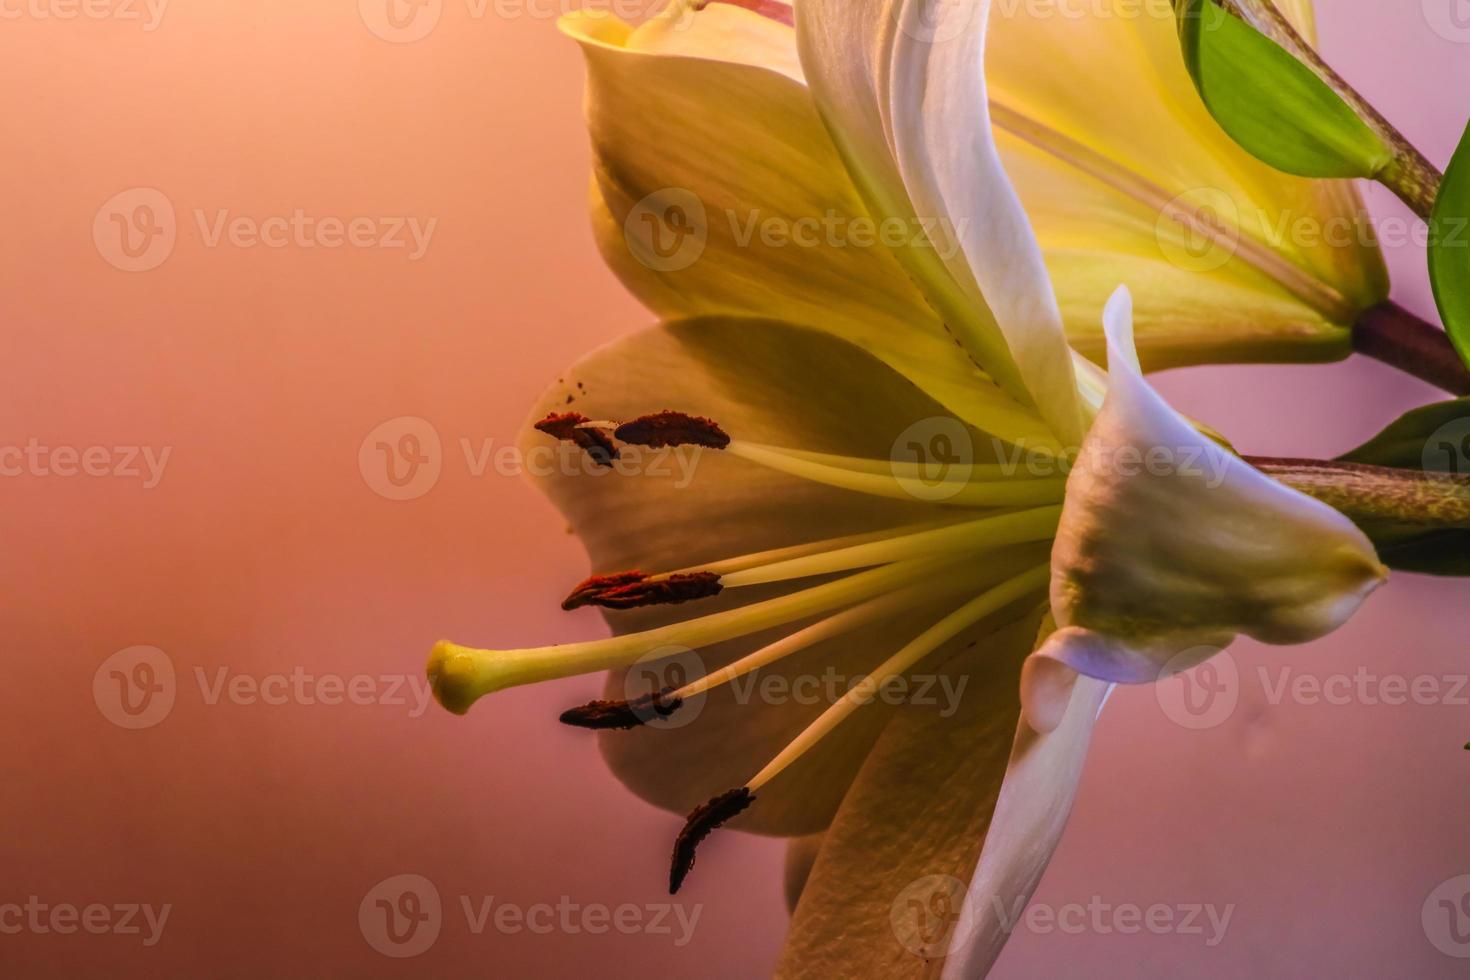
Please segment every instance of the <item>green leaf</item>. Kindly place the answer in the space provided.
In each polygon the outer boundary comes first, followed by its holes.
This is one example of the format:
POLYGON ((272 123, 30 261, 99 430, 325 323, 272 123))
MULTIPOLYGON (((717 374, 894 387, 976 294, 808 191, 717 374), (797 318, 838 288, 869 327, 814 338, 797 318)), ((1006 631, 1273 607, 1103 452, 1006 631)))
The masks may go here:
MULTIPOLYGON (((1470 397, 1431 404, 1408 412, 1362 446, 1340 457, 1341 461, 1470 477, 1470 397)), ((1470 529, 1450 527, 1433 529, 1383 522, 1364 521, 1359 524, 1373 542, 1383 562, 1395 570, 1446 576, 1470 576, 1470 529)))
POLYGON ((1467 130, 1446 171, 1436 198, 1430 224, 1429 267, 1432 288, 1445 329, 1462 360, 1470 366, 1470 235, 1466 232, 1470 221, 1470 130, 1467 130))
POLYGON ((1362 528, 1373 542, 1381 560, 1393 570, 1434 575, 1461 577, 1470 576, 1470 530, 1454 528, 1426 531, 1418 529, 1375 527, 1368 525, 1362 528))
POLYGON ((1470 398, 1461 398, 1418 408, 1408 412, 1366 443, 1339 458, 1346 462, 1465 475, 1470 475, 1470 398))
POLYGON ((1322 78, 1280 45, 1243 20, 1226 12, 1216 0, 1174 0, 1185 63, 1206 106, 1223 129, 1244 149, 1271 166, 1291 174, 1316 178, 1373 178, 1394 158, 1391 150, 1346 101, 1322 78))
MULTIPOLYGON (((1459 398, 1413 409, 1364 444, 1339 458, 1346 463, 1358 463, 1458 476, 1470 476, 1470 398, 1459 398)), ((1385 565, 1401 572, 1470 576, 1470 530, 1465 527, 1438 527, 1432 529, 1386 522, 1359 522, 1385 565)))

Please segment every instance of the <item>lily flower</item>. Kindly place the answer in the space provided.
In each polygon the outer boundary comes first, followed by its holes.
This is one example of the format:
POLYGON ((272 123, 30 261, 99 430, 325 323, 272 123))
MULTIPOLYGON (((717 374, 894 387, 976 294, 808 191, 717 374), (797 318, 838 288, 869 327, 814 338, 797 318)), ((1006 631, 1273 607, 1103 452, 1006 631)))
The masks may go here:
MULTIPOLYGON (((1099 314, 1116 283, 1127 280, 1135 290, 1138 347, 1147 370, 1200 363, 1335 360, 1350 354, 1352 324, 1388 297, 1388 278, 1372 227, 1352 182, 1301 179, 1277 172, 1239 149, 1202 106, 1180 56, 1175 16, 1170 0, 1105 0, 1065 10, 1010 3, 990 13, 989 109, 997 143, 1040 242, 1073 347, 1099 361, 1104 353, 1099 314)), ((817 326, 859 312, 874 335, 893 320, 936 328, 951 312, 933 307, 892 263, 851 242, 871 219, 817 116, 798 53, 791 8, 780 0, 683 0, 636 30, 612 18, 578 15, 563 20, 564 29, 585 45, 590 75, 588 111, 598 169, 592 192, 595 224, 605 257, 639 299, 666 318, 700 314, 768 317, 817 326), (686 269, 643 262, 656 246, 639 203, 673 187, 704 207, 694 218, 704 239, 702 257, 686 269), (832 215, 840 224, 810 248, 761 233, 832 215), (742 288, 757 273, 768 288, 742 288)), ((1309 40, 1316 37, 1309 0, 1277 4, 1309 40)), ((919 40, 948 45, 923 12, 905 28, 919 40)), ((851 328, 848 334, 893 363, 899 356, 851 328)), ((929 356, 930 371, 943 377, 951 367, 929 356)))
MULTIPOLYGON (((688 816, 670 861, 671 892, 685 884, 699 844, 721 825, 795 838, 790 891, 797 897, 781 975, 923 975, 940 963, 955 975, 983 975, 1007 936, 1004 913, 1029 899, 1064 827, 1094 723, 1114 682, 1148 682, 1243 632, 1274 643, 1307 641, 1335 629, 1385 577, 1368 540, 1337 511, 1268 480, 1170 409, 1144 380, 1133 345, 1130 293, 1119 289, 1107 307, 1108 378, 1069 348, 1042 251, 1007 177, 988 120, 983 67, 986 4, 804 0, 792 11, 770 0, 741 0, 752 10, 709 7, 663 51, 633 52, 634 30, 610 18, 578 14, 566 23, 586 44, 593 81, 590 116, 599 151, 596 214, 632 214, 645 190, 712 172, 710 157, 737 147, 752 167, 737 186, 758 187, 775 213, 798 217, 827 202, 894 227, 945 230, 867 248, 738 249, 708 224, 705 256, 679 273, 634 276, 667 321, 589 354, 541 399, 522 438, 528 456, 555 441, 588 461, 539 478, 588 549, 596 574, 571 590, 564 607, 601 606, 613 638, 517 651, 436 644, 427 669, 439 702, 460 714, 489 693, 544 680, 609 670, 605 698, 567 711, 562 720, 595 730, 615 774, 644 799, 688 816), (933 877, 963 883, 954 899, 970 929, 914 919, 904 897, 933 877), (767 22, 794 21, 800 63, 772 69, 767 22), (640 115, 607 108, 645 92, 668 97, 664 111, 640 115), (668 453, 692 454, 694 476, 686 483, 665 463, 668 453), (829 697, 800 694, 828 676, 839 680, 829 697), (716 111, 728 130, 698 139, 716 111)), ((633 265, 674 254, 624 219, 633 265)), ((734 174, 719 196, 705 184, 706 206, 738 199, 734 174)))

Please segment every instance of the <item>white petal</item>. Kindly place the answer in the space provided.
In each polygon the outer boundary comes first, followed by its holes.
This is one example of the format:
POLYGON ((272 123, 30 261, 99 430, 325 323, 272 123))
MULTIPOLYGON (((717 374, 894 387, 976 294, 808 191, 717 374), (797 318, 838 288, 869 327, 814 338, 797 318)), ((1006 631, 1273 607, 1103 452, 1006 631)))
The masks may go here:
POLYGON ((999 799, 959 919, 972 925, 963 942, 952 947, 946 960, 942 980, 968 980, 986 975, 1015 927, 1015 917, 1024 910, 1058 844, 1074 802, 1095 723, 1113 686, 1085 677, 1079 679, 1066 698, 1056 725, 1045 734, 1032 729, 1025 720, 1020 723, 999 799))
POLYGON ((1387 575, 1364 534, 1336 510, 1272 480, 1205 437, 1169 407, 1142 377, 1131 338, 1131 300, 1121 288, 1108 303, 1103 321, 1109 342, 1110 389, 1068 481, 1067 499, 1052 559, 1051 606, 1060 628, 1035 656, 1060 665, 1029 664, 1022 690, 1028 719, 1042 730, 1058 718, 1056 701, 1069 687, 1055 672, 1063 667, 1107 681, 1138 684, 1190 666, 1244 634, 1274 645, 1306 642, 1336 630, 1387 575))
POLYGON ((1001 161, 992 131, 984 68, 984 57, 989 1, 910 0, 899 18, 921 17, 922 31, 903 18, 895 36, 890 97, 891 124, 900 170, 920 215, 937 217, 954 235, 963 252, 946 258, 952 276, 992 311, 1030 394, 1064 446, 1076 445, 1083 431, 1071 359, 1052 285, 1033 229, 1001 161))
POLYGON ((858 188, 877 216, 915 222, 926 229, 935 248, 905 248, 898 255, 964 345, 990 375, 1014 393, 1033 402, 1063 445, 1076 445, 1083 422, 1061 319, 1036 239, 1001 164, 991 132, 982 62, 989 1, 955 3, 951 0, 800 0, 796 7, 798 49, 812 95, 858 188))

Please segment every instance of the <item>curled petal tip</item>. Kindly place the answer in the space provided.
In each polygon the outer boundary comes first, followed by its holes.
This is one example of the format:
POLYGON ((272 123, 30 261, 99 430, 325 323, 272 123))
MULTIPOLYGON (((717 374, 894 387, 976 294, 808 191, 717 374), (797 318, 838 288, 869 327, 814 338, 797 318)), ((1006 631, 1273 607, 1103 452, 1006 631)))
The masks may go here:
POLYGON ((1043 735, 1054 731, 1064 719, 1078 675, 1073 668, 1047 654, 1044 648, 1024 661, 1021 678, 1021 701, 1024 720, 1033 731, 1043 735))

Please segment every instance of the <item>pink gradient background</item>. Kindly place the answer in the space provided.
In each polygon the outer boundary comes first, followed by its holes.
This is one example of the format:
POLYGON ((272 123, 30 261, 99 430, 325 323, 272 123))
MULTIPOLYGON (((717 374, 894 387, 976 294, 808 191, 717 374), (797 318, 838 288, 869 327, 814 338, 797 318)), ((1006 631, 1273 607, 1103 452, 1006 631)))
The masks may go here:
MULTIPOLYGON (((581 352, 648 320, 601 265, 587 231, 581 59, 544 16, 472 19, 460 0, 446 0, 438 29, 417 44, 385 44, 366 29, 354 2, 174 0, 156 31, 110 20, 0 20, 5 234, 0 239, 0 444, 172 446, 167 473, 154 490, 126 478, 7 478, 0 482, 5 683, 0 902, 173 904, 161 943, 144 949, 138 936, 0 935, 4 976, 762 976, 772 967, 784 928, 780 843, 732 834, 711 841, 683 901, 703 906, 693 941, 680 949, 668 935, 470 934, 457 907, 460 894, 509 902, 662 903, 665 859, 678 819, 638 802, 604 770, 590 737, 556 724, 555 713, 599 690, 591 677, 506 694, 465 719, 398 706, 206 704, 193 671, 417 674, 430 643, 442 635, 504 646, 592 638, 603 630, 594 613, 561 614, 554 601, 587 567, 554 511, 521 480, 467 473, 458 440, 509 442, 533 397, 581 352), (193 210, 262 216, 301 207, 313 215, 411 215, 439 220, 426 256, 409 262, 401 250, 205 247, 193 210), (110 196, 138 185, 162 189, 179 212, 179 242, 166 263, 144 274, 118 271, 93 247, 92 219, 110 196), (447 904, 441 938, 418 959, 386 959, 363 940, 356 910, 373 884, 401 872, 427 875, 447 904), (179 672, 179 701, 162 725, 134 732, 111 725, 92 700, 92 675, 110 654, 138 643, 165 649, 179 672), (430 420, 444 440, 444 473, 432 492, 407 503, 377 496, 358 471, 358 446, 380 421, 409 414, 430 420)), ((1189 733, 1168 721, 1149 689, 1120 691, 1105 714, 1074 818, 1036 901, 1236 905, 1225 941, 1207 949, 1199 936, 1016 934, 996 976, 1463 976, 1466 964, 1436 951, 1420 926, 1420 905, 1436 884, 1470 870, 1469 714, 1463 706, 1271 705, 1248 683, 1240 709, 1221 727, 1189 733)), ((1343 450, 1433 392, 1370 363, 1322 367, 1196 370, 1164 376, 1166 392, 1254 453, 1324 455, 1343 450)), ((1470 47, 1437 37, 1415 3, 1321 0, 1325 52, 1438 163, 1445 163, 1470 107, 1470 47)), ((1241 671, 1288 659, 1306 671, 1450 675, 1467 670, 1465 585, 1402 576, 1330 640, 1292 651, 1237 647, 1241 671)), ((1398 300, 1433 314, 1418 248, 1391 249, 1398 300)), ((1379 214, 1403 213, 1387 194, 1370 194, 1379 214)))

